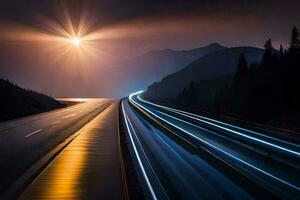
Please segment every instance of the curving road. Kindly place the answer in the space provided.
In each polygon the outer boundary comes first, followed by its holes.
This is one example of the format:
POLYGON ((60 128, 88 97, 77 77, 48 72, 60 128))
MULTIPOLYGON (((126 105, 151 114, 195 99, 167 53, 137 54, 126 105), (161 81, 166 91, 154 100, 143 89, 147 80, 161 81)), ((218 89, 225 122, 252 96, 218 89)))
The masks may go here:
POLYGON ((269 136, 209 118, 182 111, 148 102, 140 97, 139 92, 122 101, 123 120, 127 131, 127 138, 136 168, 139 172, 141 181, 147 197, 154 199, 171 199, 175 198, 196 199, 300 199, 300 145, 269 136))

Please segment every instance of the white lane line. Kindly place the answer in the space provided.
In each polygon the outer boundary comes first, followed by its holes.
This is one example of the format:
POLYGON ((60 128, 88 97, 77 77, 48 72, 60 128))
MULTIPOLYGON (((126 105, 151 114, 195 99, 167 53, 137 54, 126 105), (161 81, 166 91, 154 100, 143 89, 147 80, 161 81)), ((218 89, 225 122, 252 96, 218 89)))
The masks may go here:
POLYGON ((129 132, 129 137, 135 154, 139 165, 140 167, 145 180, 150 192, 152 199, 157 200, 157 198, 153 188, 150 182, 147 174, 145 169, 143 165, 140 157, 136 146, 132 136, 132 134, 130 130, 128 121, 128 116, 126 116, 124 107, 124 103, 122 101, 122 107, 123 115, 125 123, 127 130, 128 134, 129 132))
POLYGON ((66 116, 61 119, 65 119, 75 116, 77 114, 72 114, 67 116, 66 116))
POLYGON ((174 124, 159 116, 152 112, 148 109, 143 106, 132 99, 128 99, 137 106, 143 109, 149 113, 157 117, 157 118, 178 129, 194 138, 200 142, 224 154, 230 158, 231 158, 251 168, 263 174, 280 182, 300 192, 300 187, 298 187, 298 186, 288 182, 276 176, 275 176, 268 172, 253 165, 229 153, 222 149, 195 135, 191 133, 183 128, 179 127, 179 126, 174 124))
POLYGON ((42 131, 44 129, 40 129, 38 130, 26 135, 25 138, 29 138, 29 137, 42 131))
MULTIPOLYGON (((189 116, 185 114, 186 112, 171 108, 152 103, 142 99, 138 96, 137 97, 138 99, 143 102, 148 103, 155 106, 160 107, 176 113, 187 117, 207 124, 224 130, 235 134, 246 138, 272 147, 289 153, 294 154, 299 157, 300 156, 300 152, 295 151, 267 141, 257 138, 248 135, 231 129, 218 125, 211 122, 196 118, 192 116, 189 116)), ((255 134, 257 134, 256 132, 250 131, 246 129, 243 129, 246 131, 251 132, 255 134)), ((271 137, 270 138, 278 141, 278 139, 271 137)), ((238 129, 243 130, 242 128, 237 127, 235 128, 240 128, 238 129)), ((280 142, 284 142, 285 141, 279 140, 280 142)), ((219 122, 217 123, 223 123, 221 122, 217 121, 219 122)), ((261 134, 258 135, 262 136, 261 134)), ((225 124, 228 125, 230 124, 225 124)))

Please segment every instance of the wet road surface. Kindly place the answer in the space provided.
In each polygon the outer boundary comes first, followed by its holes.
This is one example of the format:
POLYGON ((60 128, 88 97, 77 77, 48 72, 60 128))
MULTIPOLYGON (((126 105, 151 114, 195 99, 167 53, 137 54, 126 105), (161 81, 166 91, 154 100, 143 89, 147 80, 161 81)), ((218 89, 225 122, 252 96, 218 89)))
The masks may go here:
MULTIPOLYGON (((83 126, 112 104, 115 101, 108 99, 85 99, 85 102, 44 113, 34 115, 0 123, 0 188, 0 199, 2 199, 8 195, 17 195, 15 189, 23 188, 24 184, 18 185, 17 183, 22 182, 23 176, 27 172, 41 159, 67 140, 71 136, 83 126)), ((24 183, 28 184, 25 180, 24 183)))
POLYGON ((32 183, 21 196, 20 199, 95 199, 122 199, 121 180, 119 154, 118 137, 118 126, 117 122, 118 110, 118 103, 114 102, 83 128, 78 136, 68 145, 32 183))

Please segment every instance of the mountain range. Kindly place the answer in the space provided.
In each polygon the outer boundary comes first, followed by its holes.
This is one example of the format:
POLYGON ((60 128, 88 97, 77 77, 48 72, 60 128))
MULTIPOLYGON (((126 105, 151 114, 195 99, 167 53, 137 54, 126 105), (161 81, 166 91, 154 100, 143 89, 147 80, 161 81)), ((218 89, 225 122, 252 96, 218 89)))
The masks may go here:
POLYGON ((180 70, 165 77, 160 81, 154 83, 148 87, 147 92, 143 95, 146 97, 157 100, 160 100, 168 98, 174 98, 182 92, 184 88, 187 88, 192 81, 197 82, 203 80, 207 80, 223 76, 232 74, 235 72, 238 62, 239 57, 242 53, 245 54, 248 63, 260 62, 262 58, 264 51, 263 49, 251 47, 235 47, 231 48, 227 48, 217 51, 211 53, 201 57, 184 67, 180 70))
POLYGON ((114 71, 114 78, 115 78, 122 82, 122 86, 127 88, 120 88, 128 93, 145 88, 152 83, 161 79, 169 74, 173 73, 183 68, 187 65, 195 60, 214 52, 226 49, 228 48, 216 43, 215 43, 199 48, 188 50, 174 50, 168 49, 162 50, 150 51, 146 53, 129 60, 123 61, 120 65, 119 71, 114 71), (126 69, 126 76, 124 76, 124 69, 126 69))

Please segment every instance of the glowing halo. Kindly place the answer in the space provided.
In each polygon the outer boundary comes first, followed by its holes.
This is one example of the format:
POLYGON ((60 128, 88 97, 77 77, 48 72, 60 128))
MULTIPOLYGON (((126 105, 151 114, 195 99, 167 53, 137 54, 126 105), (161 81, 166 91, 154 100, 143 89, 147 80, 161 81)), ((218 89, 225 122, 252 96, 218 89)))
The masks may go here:
POLYGON ((79 46, 81 43, 81 39, 77 37, 74 37, 74 39, 73 37, 71 41, 74 46, 79 46))
POLYGON ((98 27, 98 22, 87 7, 83 6, 79 12, 69 12, 68 5, 63 2, 57 8, 58 17, 53 17, 46 15, 36 15, 35 24, 30 25, 26 24, 21 24, 10 22, 3 22, 6 28, 6 29, 0 31, 0 41, 10 41, 17 42, 21 44, 32 45, 32 47, 36 49, 36 54, 40 55, 40 60, 46 60, 48 65, 54 64, 50 66, 63 68, 64 70, 69 69, 68 73, 73 74, 81 72, 80 70, 84 69, 85 73, 95 67, 99 67, 99 63, 104 63, 111 55, 105 51, 103 40, 103 35, 98 33, 103 32, 103 27, 98 27))

